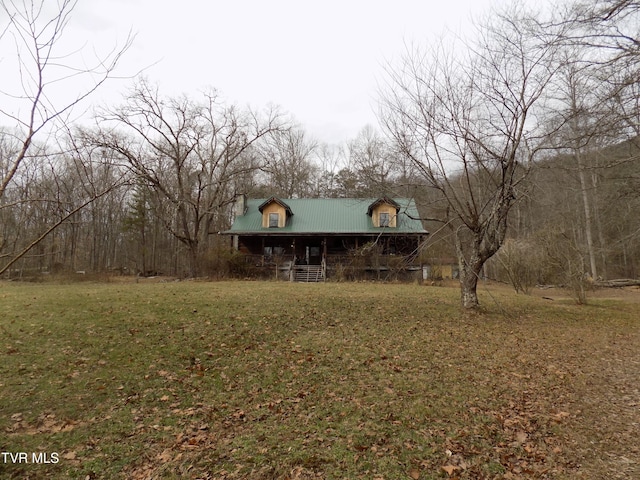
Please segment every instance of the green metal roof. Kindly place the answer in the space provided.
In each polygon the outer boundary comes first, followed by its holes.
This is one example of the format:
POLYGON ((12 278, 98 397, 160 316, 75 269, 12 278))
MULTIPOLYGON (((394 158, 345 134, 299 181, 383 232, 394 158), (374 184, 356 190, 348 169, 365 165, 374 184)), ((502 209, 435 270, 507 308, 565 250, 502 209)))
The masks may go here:
POLYGON ((288 217, 285 227, 279 228, 272 228, 262 227, 262 215, 258 209, 267 199, 262 199, 247 199, 245 214, 237 216, 230 230, 222 233, 228 234, 245 235, 251 234, 284 235, 337 234, 353 235, 358 234, 427 234, 420 220, 418 211, 413 200, 404 198, 393 198, 400 208, 398 214, 396 227, 374 227, 371 218, 367 213, 369 206, 380 199, 375 198, 359 199, 278 199, 290 207, 293 215, 288 217))

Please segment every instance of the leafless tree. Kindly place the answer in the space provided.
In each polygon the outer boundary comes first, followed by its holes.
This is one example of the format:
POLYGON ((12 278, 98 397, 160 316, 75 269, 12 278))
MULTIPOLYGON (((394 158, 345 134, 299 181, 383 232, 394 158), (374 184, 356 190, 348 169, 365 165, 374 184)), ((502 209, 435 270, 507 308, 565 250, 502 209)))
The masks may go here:
MULTIPOLYGON (((44 252, 45 240, 60 228, 60 236, 71 240, 71 249, 61 249, 70 254, 69 267, 75 267, 76 247, 84 249, 93 256, 98 250, 97 241, 104 242, 113 232, 101 232, 94 228, 88 242, 79 242, 77 225, 82 224, 82 214, 84 209, 114 193, 127 182, 125 173, 119 166, 103 156, 101 152, 77 145, 69 136, 66 148, 59 148, 59 153, 49 153, 46 149, 34 150, 25 160, 5 194, 7 208, 0 209, 4 221, 14 225, 10 245, 4 245, 0 252, 3 261, 0 265, 0 276, 21 260, 27 260, 33 251, 38 261, 30 265, 33 270, 45 270, 44 260, 48 257, 51 261, 47 267, 51 267, 59 255, 54 251, 44 252)), ((98 216, 114 214, 114 210, 97 205, 90 213, 95 223, 98 216)), ((56 237, 51 237, 54 244, 56 237)))
POLYGON ((394 162, 390 145, 372 126, 368 125, 363 128, 356 137, 347 144, 349 165, 358 178, 361 188, 360 195, 377 196, 390 194, 394 162))
POLYGON ((14 126, 15 130, 10 133, 6 131, 2 135, 12 135, 20 147, 10 158, 5 160, 0 186, 0 199, 17 172, 28 153, 36 136, 49 128, 56 129, 56 122, 65 122, 70 111, 95 92, 112 74, 119 60, 132 43, 132 37, 128 38, 122 48, 116 48, 104 58, 95 58, 93 65, 87 66, 87 57, 75 58, 74 53, 60 51, 60 43, 78 0, 63 0, 57 3, 57 10, 49 15, 44 0, 25 1, 1 0, 0 9, 8 20, 4 26, 0 26, 0 40, 3 51, 13 48, 15 55, 15 65, 3 66, 1 95, 0 117, 14 126), (71 84, 72 96, 62 94, 61 84, 71 84), (75 83, 81 79, 87 79, 91 82, 79 90, 74 89, 83 83, 75 83))
POLYGON ((534 159, 545 143, 548 132, 545 116, 545 90, 555 73, 558 30, 540 31, 538 21, 518 5, 502 12, 497 12, 480 25, 476 37, 469 44, 448 48, 442 44, 427 53, 411 48, 400 64, 388 69, 388 88, 383 94, 381 105, 381 121, 404 155, 411 160, 430 186, 438 190, 446 200, 448 216, 442 219, 454 229, 460 273, 461 303, 464 308, 478 308, 477 285, 484 263, 497 252, 505 239, 508 215, 517 198, 519 186, 528 173, 534 159))
MULTIPOLYGON (((69 52, 63 50, 63 38, 78 0, 62 0, 53 4, 40 0, 28 1, 0 0, 0 56, 2 63, 2 75, 0 79, 0 123, 5 125, 0 131, 0 141, 4 146, 0 160, 0 209, 4 217, 18 218, 24 212, 10 212, 14 209, 27 206, 34 200, 23 196, 18 203, 7 197, 13 182, 19 179, 19 184, 23 184, 22 171, 27 163, 42 162, 57 163, 60 157, 53 147, 69 126, 71 113, 111 77, 120 59, 130 46, 133 38, 128 37, 122 48, 115 48, 105 56, 96 56, 92 59, 81 49, 69 52), (45 150, 52 159, 42 156, 45 150)), ((94 196, 86 198, 42 230, 31 232, 35 235, 19 248, 1 252, 6 261, 0 268, 1 274, 63 223, 103 193, 96 190, 94 196)))
POLYGON ((621 134, 626 133, 629 138, 640 137, 640 102, 638 98, 640 62, 640 2, 636 0, 579 0, 570 4, 557 22, 548 24, 552 27, 559 22, 565 26, 566 30, 562 42, 565 48, 580 55, 571 62, 582 68, 593 69, 592 76, 598 79, 600 91, 605 87, 606 97, 600 97, 601 104, 597 107, 608 106, 612 115, 618 120, 613 126, 610 138, 611 142, 619 141, 621 134))
POLYGON ((318 169, 312 159, 318 147, 318 143, 314 140, 309 138, 307 134, 300 126, 286 130, 275 130, 265 137, 262 143, 260 151, 264 164, 261 168, 267 177, 266 187, 270 194, 286 198, 303 197, 310 196, 313 189, 314 179, 319 174, 318 169))
POLYGON ((338 145, 332 144, 324 143, 319 145, 317 152, 316 159, 318 164, 319 172, 315 179, 313 189, 313 196, 320 198, 330 198, 336 196, 337 182, 337 175, 340 168, 345 162, 344 156, 344 149, 338 145))
POLYGON ((199 273, 202 247, 219 218, 225 216, 224 209, 232 203, 236 192, 232 189, 234 180, 257 168, 255 146, 267 135, 284 127, 284 119, 276 110, 268 111, 264 117, 252 111, 243 111, 233 106, 223 105, 214 92, 205 94, 202 101, 195 101, 185 96, 174 98, 163 98, 156 87, 145 80, 141 80, 134 87, 125 104, 118 108, 107 110, 100 115, 100 131, 87 133, 93 143, 116 153, 127 163, 132 171, 151 191, 158 205, 165 204, 165 212, 160 220, 171 234, 187 248, 189 262, 188 275, 195 276, 199 273))
POLYGON ((561 21, 570 24, 571 31, 567 38, 570 44, 578 45, 583 48, 593 48, 592 53, 597 53, 596 57, 589 57, 589 61, 597 60, 600 64, 617 63, 624 58, 636 63, 640 54, 640 28, 638 24, 638 17, 640 13, 640 2, 636 0, 579 0, 569 5, 568 15, 563 16, 561 21))
POLYGON ((566 155, 575 161, 574 171, 579 184, 578 191, 582 206, 582 218, 567 223, 583 230, 590 274, 594 278, 607 275, 607 249, 601 207, 607 191, 603 181, 608 175, 605 170, 615 169, 623 163, 638 163, 637 151, 640 146, 640 105, 638 94, 640 87, 640 2, 627 0, 590 0, 570 4, 561 21, 566 29, 560 41, 562 49, 560 72, 554 83, 554 93, 557 103, 558 123, 561 127, 553 139, 556 155, 566 155), (610 155, 611 147, 622 142, 637 146, 630 149, 628 156, 610 155))
POLYGON ((559 155, 566 153, 575 160, 575 169, 579 182, 579 190, 585 222, 577 222, 575 226, 582 225, 587 245, 590 275, 595 278, 600 274, 596 257, 596 248, 594 236, 597 213, 597 206, 594 199, 595 187, 593 178, 589 180, 588 152, 602 146, 600 143, 605 136, 611 133, 611 128, 603 100, 601 84, 593 74, 593 65, 583 64, 578 60, 579 53, 574 50, 563 61, 556 79, 557 89, 558 112, 561 117, 558 121, 561 126, 553 140, 555 145, 555 153, 559 155))

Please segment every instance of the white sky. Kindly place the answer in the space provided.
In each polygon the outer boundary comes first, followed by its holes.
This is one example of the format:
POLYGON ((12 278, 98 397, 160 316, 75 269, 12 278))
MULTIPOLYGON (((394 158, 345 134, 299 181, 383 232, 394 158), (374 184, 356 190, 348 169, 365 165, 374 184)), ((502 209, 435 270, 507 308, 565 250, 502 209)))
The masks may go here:
MULTIPOLYGON (((339 143, 352 138, 367 124, 376 125, 375 109, 377 84, 384 76, 384 64, 403 53, 405 43, 413 42, 423 45, 437 36, 446 27, 458 32, 468 27, 470 20, 487 9, 492 0, 326 0, 319 2, 297 0, 80 0, 69 25, 65 40, 88 51, 106 52, 117 43, 122 45, 130 29, 136 36, 133 46, 126 54, 117 73, 124 76, 132 75, 147 65, 144 75, 159 86, 163 94, 174 95, 183 93, 196 96, 199 91, 213 86, 229 102, 261 108, 273 103, 292 114, 314 138, 332 143, 339 143)), ((133 80, 127 79, 110 82, 94 100, 118 103, 133 80)), ((8 68, 11 50, 0 49, 0 69, 8 68)))

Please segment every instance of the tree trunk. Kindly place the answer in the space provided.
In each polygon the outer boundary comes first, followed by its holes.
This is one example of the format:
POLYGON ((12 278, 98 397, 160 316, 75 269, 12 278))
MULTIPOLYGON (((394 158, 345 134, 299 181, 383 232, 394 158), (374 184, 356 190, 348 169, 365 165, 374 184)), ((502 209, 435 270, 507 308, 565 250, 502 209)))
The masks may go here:
POLYGON ((606 280, 608 278, 607 267, 607 243, 604 236, 604 231, 601 219, 599 204, 599 184, 597 175, 594 171, 591 176, 592 189, 593 193, 593 216, 598 238, 601 261, 601 268, 599 269, 598 276, 594 277, 594 280, 601 278, 606 280))
POLYGON ((587 244, 590 267, 590 271, 591 277, 595 279, 598 275, 595 252, 593 239, 592 236, 592 225, 593 221, 589 198, 588 197, 588 187, 585 176, 585 168, 580 151, 576 149, 575 154, 578 165, 578 171, 580 183, 582 200, 585 218, 585 232, 587 244))
POLYGON ((189 266, 189 274, 191 278, 197 278, 200 272, 199 265, 199 245, 197 241, 193 241, 188 244, 189 266))
POLYGON ((139 225, 140 241, 140 255, 142 275, 146 276, 148 271, 147 264, 147 254, 146 223, 146 219, 143 213, 143 215, 139 225))
POLYGON ((460 270, 461 300, 462 307, 466 309, 475 309, 479 307, 479 303, 477 295, 477 287, 478 275, 467 265, 466 267, 460 270))
POLYGON ((480 242, 474 239, 469 246, 471 251, 464 252, 462 240, 456 234, 456 250, 458 258, 459 270, 459 275, 461 290, 461 304, 464 309, 475 309, 479 307, 479 303, 477 295, 477 284, 484 262, 481 258, 479 250, 479 246, 480 242))

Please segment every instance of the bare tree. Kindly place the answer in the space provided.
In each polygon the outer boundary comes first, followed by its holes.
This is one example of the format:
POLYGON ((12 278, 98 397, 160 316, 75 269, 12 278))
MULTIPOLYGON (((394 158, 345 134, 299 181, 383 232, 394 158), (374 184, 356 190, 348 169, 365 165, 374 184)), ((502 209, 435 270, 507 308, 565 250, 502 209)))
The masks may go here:
POLYGON ((587 159, 589 149, 596 149, 605 133, 611 133, 611 127, 608 123, 606 112, 602 108, 602 93, 598 87, 600 83, 593 74, 591 65, 581 64, 576 58, 577 54, 575 53, 565 60, 558 76, 559 105, 563 105, 558 110, 562 112, 561 127, 555 140, 556 151, 559 155, 566 150, 575 161, 584 216, 584 233, 586 239, 590 273, 593 278, 598 278, 599 272, 596 257, 596 250, 594 237, 595 223, 595 214, 594 187, 593 182, 589 182, 587 159))
MULTIPOLYGON (((70 111, 97 90, 112 74, 119 60, 132 43, 131 37, 126 40, 124 47, 115 49, 104 58, 95 58, 93 65, 87 66, 87 58, 77 58, 77 64, 72 64, 74 55, 60 50, 59 45, 78 0, 61 0, 56 11, 49 15, 44 0, 23 2, 12 0, 1 0, 0 10, 9 20, 5 26, 0 26, 0 40, 3 48, 11 46, 15 49, 16 63, 14 73, 3 67, 2 80, 8 84, 0 87, 0 105, 0 117, 16 126, 11 134, 20 147, 10 158, 5 160, 0 186, 0 198, 2 198, 6 189, 27 155, 35 137, 49 127, 54 128, 57 121, 65 122, 70 111), (61 95, 60 84, 66 82, 76 87, 78 78, 88 78, 91 83, 82 90, 70 89, 74 92, 72 97, 61 95), (7 103, 15 108, 6 107, 7 103)), ((10 135, 6 130, 2 135, 10 135)))
MULTIPOLYGON (((24 1, 0 0, 0 14, 3 18, 0 27, 0 56, 2 64, 2 75, 0 79, 0 123, 6 126, 0 130, 0 143, 11 148, 3 148, 0 160, 0 209, 4 217, 17 218, 25 212, 10 212, 31 203, 33 199, 23 195, 18 204, 7 197, 13 181, 20 178, 23 168, 28 161, 47 162, 49 158, 43 155, 45 143, 53 165, 60 157, 53 152, 53 147, 68 127, 72 110, 93 94, 112 74, 119 60, 132 43, 132 37, 128 38, 122 48, 116 48, 104 57, 96 56, 92 59, 81 50, 70 52, 62 50, 62 40, 78 0, 60 0, 51 11, 51 3, 43 0, 24 1)), ((91 196, 76 204, 52 224, 33 232, 34 237, 22 239, 21 248, 6 250, 1 254, 8 260, 0 268, 0 273, 5 271, 53 231, 87 205, 107 192, 95 190, 91 196)), ((47 200, 55 203, 56 197, 47 200)))
POLYGON ((337 180, 337 175, 341 165, 344 163, 344 149, 337 145, 323 143, 319 146, 316 157, 319 169, 319 173, 315 179, 313 190, 313 197, 328 198, 336 196, 337 180))
POLYGON ((640 105, 638 94, 640 87, 640 3, 632 0, 590 0, 570 5, 562 22, 567 28, 560 41, 563 50, 560 72, 554 84, 560 128, 553 140, 557 154, 566 154, 574 161, 583 213, 581 221, 571 222, 574 226, 583 225, 590 274, 594 278, 607 275, 606 250, 608 246, 605 237, 600 205, 604 196, 602 179, 606 177, 606 170, 615 168, 624 163, 638 161, 637 148, 630 148, 628 156, 611 155, 610 147, 625 141, 640 148, 640 105))
POLYGON ((380 196, 390 193, 391 187, 391 180, 394 164, 390 147, 386 139, 380 136, 372 126, 368 125, 364 127, 354 139, 348 143, 349 164, 361 184, 361 195, 380 196))
POLYGON ((463 48, 446 49, 442 45, 425 55, 417 49, 409 51, 400 64, 388 70, 389 88, 383 94, 381 105, 381 120, 403 154, 409 157, 430 186, 440 191, 447 204, 447 218, 441 219, 454 229, 460 274, 461 302, 464 308, 478 308, 477 285, 484 263, 497 252, 505 239, 508 215, 517 198, 518 188, 528 173, 536 155, 543 147, 548 130, 545 121, 545 90, 555 73, 556 40, 559 34, 556 30, 540 31, 536 18, 517 6, 507 11, 498 12, 479 27, 477 38, 463 48))
POLYGON ((561 20, 571 25, 571 33, 566 37, 570 44, 591 48, 593 53, 598 52, 597 56, 589 58, 590 61, 596 60, 602 64, 618 63, 622 58, 638 64, 640 53, 640 29, 638 25, 638 17, 640 13, 640 2, 636 0, 578 0, 570 5, 568 15, 561 20))
POLYGON ((570 3, 566 10, 555 16, 549 24, 552 29, 562 25, 563 35, 557 39, 560 48, 558 73, 547 90, 554 99, 554 117, 548 119, 559 127, 554 135, 550 136, 551 154, 543 161, 537 163, 535 174, 527 179, 533 191, 525 202, 519 202, 516 211, 518 220, 525 218, 529 226, 525 232, 517 227, 510 234, 520 242, 531 243, 556 254, 545 256, 548 271, 554 273, 554 281, 575 286, 583 302, 587 289, 582 287, 589 272, 595 279, 612 275, 634 276, 639 236, 637 226, 637 205, 640 198, 636 184, 640 146, 640 105, 638 93, 640 88, 640 58, 638 49, 640 4, 635 1, 589 0, 570 3), (545 237, 538 232, 556 232, 545 237), (562 251, 566 261, 557 261, 562 251))
POLYGON ((283 128, 283 117, 276 111, 269 111, 264 118, 253 112, 222 104, 214 93, 204 94, 204 101, 196 102, 185 96, 177 98, 163 98, 156 87, 144 79, 135 85, 125 104, 118 108, 103 112, 100 117, 101 130, 87 133, 93 143, 116 153, 127 163, 132 171, 151 191, 157 204, 165 204, 164 214, 160 220, 171 234, 187 248, 189 261, 188 274, 195 277, 199 272, 202 246, 218 220, 225 216, 224 209, 232 203, 236 192, 232 188, 235 180, 257 169, 255 148, 258 142, 270 133, 283 128))
MULTIPOLYGON (((636 0, 577 0, 569 5, 559 21, 565 30, 562 44, 567 50, 578 53, 579 58, 574 58, 571 63, 579 65, 579 69, 590 69, 591 76, 599 81, 598 90, 607 95, 599 98, 600 104, 596 107, 608 106, 612 118, 616 118, 617 122, 611 124, 610 144, 619 141, 622 133, 626 133, 628 138, 640 137, 640 103, 638 99, 640 62, 640 2, 636 0)), ((556 28, 558 21, 547 24, 551 28, 556 28)))
POLYGON ((319 146, 316 141, 309 138, 305 131, 299 127, 286 130, 275 130, 265 137, 260 151, 264 161, 263 171, 267 176, 267 186, 270 194, 289 198, 309 196, 313 190, 314 178, 319 174, 318 169, 313 162, 312 157, 319 146))
MULTIPOLYGON (((64 225, 69 224, 72 235, 71 257, 76 257, 75 246, 80 247, 74 220, 81 218, 82 210, 94 203, 103 200, 127 182, 126 173, 109 158, 105 158, 100 151, 93 150, 76 144, 70 138, 66 153, 51 154, 41 148, 37 157, 28 156, 5 195, 5 199, 13 202, 1 210, 3 222, 8 221, 16 226, 11 245, 4 245, 0 253, 3 262, 0 266, 0 275, 4 273, 18 261, 24 259, 37 247, 43 246, 47 237, 64 225)), ((103 239, 107 235, 96 236, 101 233, 94 229, 88 245, 81 245, 88 252, 95 252, 97 248, 96 242, 103 239)), ((103 207, 98 214, 107 216, 114 211, 103 207)), ((55 253, 48 254, 41 252, 36 256, 43 260, 46 256, 55 257, 55 253)), ((92 215, 95 221, 98 211, 94 210, 92 215)), ((71 259, 71 266, 75 266, 71 259)))

